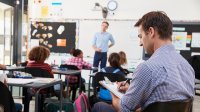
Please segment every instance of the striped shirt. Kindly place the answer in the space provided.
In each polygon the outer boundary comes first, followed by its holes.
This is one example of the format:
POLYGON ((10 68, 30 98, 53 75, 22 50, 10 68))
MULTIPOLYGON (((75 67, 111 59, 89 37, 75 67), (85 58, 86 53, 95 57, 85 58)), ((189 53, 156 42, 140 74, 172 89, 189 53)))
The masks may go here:
POLYGON ((171 44, 167 44, 169 45, 164 45, 155 51, 153 55, 145 62, 144 62, 138 66, 134 73, 135 77, 131 82, 129 88, 126 93, 122 98, 120 102, 120 108, 122 112, 127 112, 134 111, 139 107, 143 108, 142 109, 142 110, 146 108, 150 103, 161 101, 161 102, 166 101, 168 101, 186 99, 190 97, 194 97, 194 82, 195 78, 193 69, 189 64, 180 54, 176 53, 174 46, 171 44))
POLYGON ((80 69, 86 68, 90 68, 93 66, 91 64, 85 61, 81 58, 76 57, 72 57, 74 58, 71 58, 67 61, 64 63, 70 65, 74 65, 78 67, 80 69))

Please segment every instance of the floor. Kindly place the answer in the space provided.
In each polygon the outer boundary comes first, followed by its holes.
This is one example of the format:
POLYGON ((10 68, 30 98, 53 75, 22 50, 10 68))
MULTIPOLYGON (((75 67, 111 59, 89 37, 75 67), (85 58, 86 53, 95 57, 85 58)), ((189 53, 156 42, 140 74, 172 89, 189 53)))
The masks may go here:
MULTIPOLYGON (((194 99, 193 106, 193 112, 200 112, 200 95, 198 96, 196 95, 194 99)), ((34 112, 35 105, 35 101, 33 99, 30 103, 30 112, 34 112)), ((21 99, 17 98, 13 99, 16 101, 14 102, 22 103, 21 99)), ((18 94, 18 95, 20 94, 16 91, 19 91, 18 87, 17 89, 16 87, 14 91, 16 92, 12 93, 16 95, 18 94)), ((197 92, 200 93, 200 91, 197 92)), ((86 87, 87 87, 87 86, 86 85, 86 87)))

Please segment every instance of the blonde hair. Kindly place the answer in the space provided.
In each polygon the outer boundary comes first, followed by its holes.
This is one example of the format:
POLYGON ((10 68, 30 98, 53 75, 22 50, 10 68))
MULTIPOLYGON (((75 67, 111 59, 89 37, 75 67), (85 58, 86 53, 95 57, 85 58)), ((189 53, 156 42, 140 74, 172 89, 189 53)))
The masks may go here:
POLYGON ((32 47, 31 51, 30 51, 28 56, 29 60, 34 60, 36 62, 43 62, 44 61, 49 57, 50 53, 49 49, 46 48, 42 46, 38 46, 33 48, 32 47))
POLYGON ((120 64, 122 65, 127 64, 127 60, 125 52, 121 51, 118 53, 120 57, 120 64))

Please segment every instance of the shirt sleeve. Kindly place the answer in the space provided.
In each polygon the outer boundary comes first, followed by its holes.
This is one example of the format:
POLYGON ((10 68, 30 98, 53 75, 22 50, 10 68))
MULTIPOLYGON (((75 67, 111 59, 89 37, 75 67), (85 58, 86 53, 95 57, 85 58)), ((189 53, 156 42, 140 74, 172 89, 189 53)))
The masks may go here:
POLYGON ((96 34, 95 34, 92 41, 92 45, 96 45, 96 41, 97 39, 96 34))
POLYGON ((82 65, 87 68, 91 68, 93 66, 91 64, 85 61, 82 61, 82 65))
POLYGON ((115 44, 115 41, 111 33, 110 36, 110 40, 113 45, 115 44))
POLYGON ((136 75, 134 79, 131 82, 129 88, 126 93, 122 98, 120 102, 120 108, 122 112, 125 112, 134 111, 144 103, 147 99, 148 98, 152 91, 153 86, 152 85, 152 71, 146 65, 142 64, 136 69, 134 75, 136 75))

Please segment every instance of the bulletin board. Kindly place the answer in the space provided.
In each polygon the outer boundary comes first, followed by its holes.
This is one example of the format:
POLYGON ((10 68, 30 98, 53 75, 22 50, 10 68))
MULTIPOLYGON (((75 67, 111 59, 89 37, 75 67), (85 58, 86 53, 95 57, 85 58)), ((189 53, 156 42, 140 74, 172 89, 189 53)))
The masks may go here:
MULTIPOLYGON (((172 38, 172 42, 175 47, 176 51, 180 53, 186 60, 188 60, 190 59, 192 55, 200 55, 200 22, 173 22, 173 29, 172 38)), ((148 55, 144 50, 143 52, 143 59, 146 60, 149 58, 150 58, 151 55, 148 55)))
POLYGON ((176 48, 185 59, 189 60, 191 57, 191 55, 195 54, 199 54, 200 56, 200 22, 173 22, 173 42, 174 43, 176 48), (174 42, 175 41, 180 41, 181 39, 186 40, 181 42, 175 43, 174 42), (174 36, 175 34, 176 36, 175 38, 174 36), (182 43, 182 47, 180 47, 181 45, 182 43))
POLYGON ((37 40, 33 42, 38 42, 40 46, 41 45, 46 47, 51 51, 49 52, 60 53, 69 53, 69 51, 73 48, 75 48, 76 36, 76 22, 42 22, 32 21, 31 24, 31 30, 30 34, 31 36, 31 40, 37 40))

